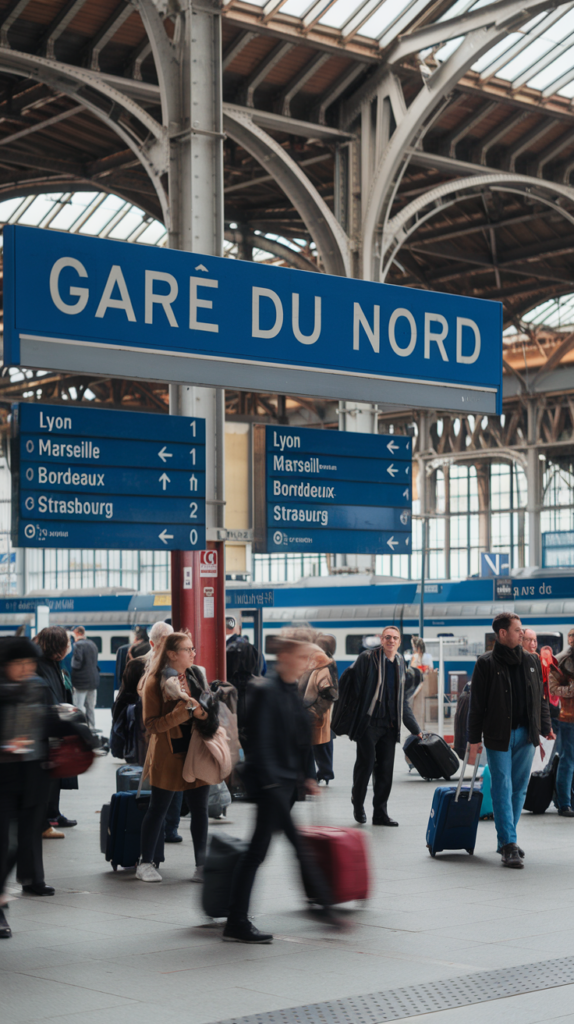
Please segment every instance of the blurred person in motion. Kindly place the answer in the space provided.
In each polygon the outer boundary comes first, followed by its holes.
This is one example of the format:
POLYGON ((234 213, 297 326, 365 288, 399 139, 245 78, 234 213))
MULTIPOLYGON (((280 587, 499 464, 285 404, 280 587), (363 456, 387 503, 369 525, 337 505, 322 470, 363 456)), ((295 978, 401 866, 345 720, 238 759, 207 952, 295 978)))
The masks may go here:
POLYGON ((144 769, 144 778, 149 778, 151 789, 150 804, 142 823, 141 861, 137 868, 136 877, 144 882, 159 882, 163 879, 155 866, 163 860, 164 828, 165 817, 175 792, 182 792, 191 816, 191 834, 194 847, 196 870, 192 880, 202 882, 208 827, 208 807, 209 785, 198 779, 191 783, 183 779, 183 768, 191 737, 192 719, 205 717, 205 712, 199 703, 200 692, 190 671, 195 658, 195 648, 189 633, 173 632, 161 639, 155 648, 145 678, 142 698, 143 722, 150 738, 144 769))
MULTIPOLYGON (((43 629, 34 639, 34 643, 40 647, 42 654, 37 664, 37 673, 45 682, 49 692, 51 705, 69 704, 70 700, 61 668, 61 663, 70 650, 70 639, 64 627, 52 626, 43 629)), ((74 819, 70 819, 61 813, 59 805, 61 789, 78 789, 77 777, 66 779, 51 779, 43 834, 43 839, 59 839, 66 837, 57 827, 74 827, 78 822, 74 819)))
MULTIPOLYGON (((524 650, 533 655, 538 659, 541 671, 545 697, 548 703, 552 726, 556 739, 552 749, 552 753, 547 766, 549 771, 554 755, 561 752, 560 713, 560 701, 558 696, 550 692, 549 683, 549 673, 551 664, 555 661, 550 647, 545 647, 538 651, 538 639, 536 631, 530 627, 523 630, 522 646, 524 650)), ((542 760, 547 756, 541 744, 540 748, 542 760)), ((574 645, 574 633, 572 633, 572 642, 574 645)))
POLYGON ((494 816, 502 867, 523 869, 524 852, 517 844, 517 825, 524 805, 535 749, 540 744, 540 735, 554 740, 548 703, 545 697, 539 658, 523 648, 523 628, 518 614, 504 612, 494 618, 492 628, 496 636, 494 648, 477 659, 472 678, 468 730, 470 749, 469 763, 473 765, 485 745, 491 776, 491 788, 494 816))
POLYGON ((74 695, 73 702, 76 707, 84 711, 89 729, 95 729, 95 709, 100 676, 98 664, 98 649, 95 643, 86 636, 86 632, 84 626, 78 626, 72 631, 75 641, 71 661, 71 675, 74 695))
POLYGON ((574 776, 574 634, 570 633, 571 646, 567 653, 558 657, 558 666, 550 665, 549 672, 549 688, 551 697, 560 699, 559 721, 560 755, 556 780, 556 791, 558 802, 558 813, 563 817, 574 818, 574 809, 572 805, 572 787, 574 776))
POLYGON ((4 892, 7 878, 14 864, 24 892, 41 896, 54 894, 54 889, 45 883, 42 850, 42 830, 50 778, 44 768, 48 755, 47 738, 52 724, 52 732, 59 731, 57 717, 50 711, 51 695, 36 674, 36 667, 42 651, 26 637, 8 637, 0 641, 0 938, 10 938, 11 930, 5 915, 7 902, 4 892), (16 849, 10 849, 15 837, 16 849))
POLYGON ((426 652, 426 646, 424 642, 421 638, 415 637, 412 640, 412 656, 408 666, 411 668, 418 668, 421 672, 426 672, 434 668, 434 662, 432 656, 426 652))
POLYGON ((273 942, 273 935, 258 930, 248 918, 251 894, 257 871, 265 859, 274 832, 283 832, 293 846, 301 867, 307 891, 316 894, 316 902, 322 906, 325 918, 329 923, 340 924, 330 909, 332 900, 328 885, 306 849, 291 817, 291 809, 301 787, 308 795, 319 793, 316 781, 307 775, 311 754, 311 723, 298 691, 299 680, 309 668, 310 659, 324 653, 312 643, 313 633, 305 629, 289 628, 269 640, 269 647, 276 656, 276 662, 253 687, 248 719, 249 740, 246 753, 244 779, 248 795, 258 805, 255 828, 249 847, 234 876, 228 919, 223 934, 223 940, 256 944, 273 942))
POLYGON ((392 787, 396 744, 400 742, 401 720, 412 735, 423 736, 408 699, 405 682, 406 672, 404 659, 400 653, 401 635, 396 626, 384 626, 381 635, 381 647, 361 653, 352 667, 346 670, 341 679, 341 687, 345 687, 345 698, 347 722, 346 729, 350 739, 356 741, 357 753, 353 776, 352 800, 354 819, 363 825, 367 820, 364 804, 371 775, 373 779, 373 825, 395 827, 399 824, 388 815, 388 802, 392 787))
POLYGON ((338 676, 337 667, 333 657, 336 647, 336 641, 333 636, 326 634, 319 634, 314 637, 314 644, 322 650, 311 659, 310 667, 299 679, 299 692, 311 720, 313 753, 316 769, 317 782, 323 781, 327 784, 334 779, 333 760, 333 735, 331 729, 331 712, 333 704, 338 698, 338 676))

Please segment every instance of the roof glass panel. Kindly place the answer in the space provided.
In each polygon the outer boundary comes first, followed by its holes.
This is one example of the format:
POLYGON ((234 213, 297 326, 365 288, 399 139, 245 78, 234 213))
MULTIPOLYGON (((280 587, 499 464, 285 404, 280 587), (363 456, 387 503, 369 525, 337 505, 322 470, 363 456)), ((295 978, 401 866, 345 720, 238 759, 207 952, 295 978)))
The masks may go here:
MULTIPOLYGON (((333 6, 329 8, 321 18, 320 23, 336 28, 340 28, 353 14, 361 5, 357 0, 336 0, 333 6)), ((392 0, 387 0, 388 4, 392 0)))
POLYGON ((46 195, 41 195, 36 197, 32 203, 22 214, 18 222, 25 225, 38 225, 51 210, 54 206, 54 199, 46 195))
POLYGON ((574 75, 574 45, 572 45, 562 55, 558 57, 546 68, 527 82, 528 86, 535 89, 542 90, 555 81, 565 73, 571 69, 574 75))
POLYGON ((281 11, 284 14, 288 14, 297 17, 302 17, 305 12, 309 7, 309 0, 289 0, 282 6, 281 11))
POLYGON ((136 208, 131 208, 126 214, 112 230, 109 235, 110 238, 123 239, 127 239, 130 234, 141 224, 144 216, 143 211, 136 208))
POLYGON ((534 65, 540 58, 544 56, 553 48, 554 44, 547 40, 543 36, 530 43, 527 47, 505 66, 498 71, 498 76, 509 81, 513 81, 526 70, 534 65))
POLYGON ((4 224, 9 220, 12 215, 22 203, 22 198, 18 197, 0 202, 0 223, 4 224))
POLYGON ((523 322, 533 325, 551 327, 557 329, 571 326, 574 321, 574 295, 573 293, 554 299, 548 300, 533 309, 522 317, 523 322))
POLYGON ((512 33, 506 37, 493 47, 476 62, 472 66, 472 71, 481 72, 490 66, 497 58, 501 56, 513 45, 521 40, 522 36, 520 33, 512 33))

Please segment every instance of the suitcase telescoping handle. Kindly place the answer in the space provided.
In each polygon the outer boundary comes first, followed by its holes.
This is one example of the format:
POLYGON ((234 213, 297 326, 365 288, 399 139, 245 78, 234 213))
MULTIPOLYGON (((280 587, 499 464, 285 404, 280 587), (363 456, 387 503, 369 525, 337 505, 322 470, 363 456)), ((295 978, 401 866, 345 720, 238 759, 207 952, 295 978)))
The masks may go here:
MULTIPOLYGON (((470 754, 470 743, 467 743, 465 754, 456 791, 455 802, 459 801, 460 794, 465 772, 468 762, 470 754)), ((471 800, 473 793, 478 771, 480 756, 477 755, 474 766, 474 770, 471 781, 468 797, 469 800, 471 800)))

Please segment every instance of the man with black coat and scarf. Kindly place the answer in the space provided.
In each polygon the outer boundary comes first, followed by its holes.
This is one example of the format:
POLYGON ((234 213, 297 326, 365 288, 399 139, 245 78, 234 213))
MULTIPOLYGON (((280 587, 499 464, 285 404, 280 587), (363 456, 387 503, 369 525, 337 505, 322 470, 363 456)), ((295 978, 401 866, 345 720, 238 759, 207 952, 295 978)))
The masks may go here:
POLYGON ((405 684, 405 662, 399 651, 402 636, 396 626, 385 626, 381 635, 381 648, 363 652, 352 667, 346 670, 340 681, 340 699, 333 716, 332 727, 336 734, 347 733, 357 744, 357 754, 353 778, 352 802, 355 820, 362 825, 368 821, 364 806, 369 780, 373 775, 373 825, 395 826, 399 823, 389 817, 387 805, 392 786, 396 743, 400 742, 401 720, 412 735, 422 735, 408 699, 405 684))
POLYGON ((521 647, 524 632, 519 616, 513 613, 501 613, 494 618, 492 628, 496 635, 495 648, 478 658, 472 678, 469 720, 470 763, 474 763, 485 745, 491 776, 491 787, 494 816, 498 840, 498 851, 502 856, 502 866, 520 869, 524 867, 524 852, 517 844, 516 828, 524 805, 534 753, 542 735, 547 739, 554 739, 548 703, 545 697, 539 659, 521 647))

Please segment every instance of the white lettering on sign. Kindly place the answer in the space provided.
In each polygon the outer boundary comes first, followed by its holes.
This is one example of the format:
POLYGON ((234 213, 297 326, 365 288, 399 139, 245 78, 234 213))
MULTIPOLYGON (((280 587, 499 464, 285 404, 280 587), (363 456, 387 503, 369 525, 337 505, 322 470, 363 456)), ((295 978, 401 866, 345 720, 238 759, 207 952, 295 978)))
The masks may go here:
POLYGON ((314 497, 330 499, 336 499, 335 490, 334 486, 320 485, 313 485, 309 483, 291 484, 287 483, 283 483, 279 480, 273 480, 273 497, 314 497))
POLYGON ((91 473, 80 473, 73 471, 70 466, 65 470, 52 470, 40 465, 38 468, 38 483, 43 484, 63 484, 77 486, 93 486, 104 487, 104 473, 97 472, 91 473))
POLYGON ((294 508, 276 505, 273 508, 273 517, 276 522, 280 522, 318 523, 324 526, 328 526, 328 519, 329 515, 328 510, 322 509, 312 509, 294 508))
POLYGON ((81 313, 86 307, 89 297, 89 288, 70 286, 69 291, 70 296, 78 296, 76 303, 67 303, 62 299, 59 289, 59 280, 61 271, 67 267, 73 268, 81 278, 87 278, 88 274, 82 263, 77 259, 70 257, 62 257, 55 262, 52 268, 49 281, 51 297, 55 305, 61 312, 71 315, 81 313))
POLYGON ((54 430, 72 430, 72 421, 70 417, 50 416, 40 411, 39 424, 39 428, 42 430, 47 430, 50 432, 54 430))
POLYGON ((389 321, 388 332, 389 340, 391 347, 396 354, 403 357, 411 355, 415 347, 417 339, 417 331, 415 319, 412 313, 408 310, 404 308, 399 308, 393 311, 389 321), (411 333, 411 338, 406 348, 401 348, 396 341, 395 332, 396 323, 399 318, 404 318, 409 322, 411 333))
POLYGON ((319 338, 321 331, 321 298, 317 296, 314 297, 314 327, 311 335, 305 335, 301 332, 299 324, 299 303, 300 297, 298 293, 292 293, 292 327, 295 338, 301 343, 307 345, 314 344, 319 338))
POLYGON ((276 472, 299 473, 317 473, 323 470, 333 471, 337 468, 334 466, 320 464, 319 458, 311 458, 307 460, 299 460, 287 459, 282 455, 277 455, 273 454, 273 470, 276 472))
POLYGON ((278 435, 274 429, 273 434, 273 446, 276 447, 281 448, 282 452, 286 448, 301 448, 301 438, 297 435, 278 435))
POLYGON ((145 270, 145 324, 153 324, 153 308, 156 304, 161 306, 171 327, 177 328, 178 324, 172 309, 172 304, 178 296, 178 282, 171 274, 157 271, 145 270), (168 284, 170 290, 166 293, 156 293, 153 286, 156 281, 168 284))
POLYGON ((477 324, 469 318, 457 317, 456 330, 456 361, 460 363, 471 364, 477 360, 480 354, 481 348, 481 340, 480 331, 477 324), (462 349, 463 341, 463 327, 470 328, 474 334, 474 352, 470 355, 463 355, 462 349))
POLYGON ((214 549, 200 551, 200 577, 216 577, 218 573, 218 564, 217 551, 214 549))
POLYGON ((83 514, 87 515, 102 516, 110 520, 113 516, 113 503, 100 501, 84 501, 76 497, 71 500, 64 500, 40 495, 38 499, 38 508, 39 512, 57 513, 59 515, 79 515, 83 514))
MULTIPOLYGON (((83 441, 79 444, 57 443, 49 439, 39 438, 39 455, 46 455, 56 458, 100 459, 100 448, 89 441, 83 441)), ((34 448, 28 448, 28 441, 27 443, 27 450, 31 452, 34 448)))
POLYGON ((95 314, 96 318, 103 318, 109 308, 122 310, 126 313, 127 319, 131 322, 136 322, 136 318, 123 273, 119 265, 113 265, 111 269, 98 306, 95 314), (120 298, 113 298, 112 296, 116 285, 120 294, 120 298))
POLYGON ((425 315, 424 342, 424 358, 427 359, 431 358, 431 342, 436 343, 440 352, 443 361, 448 361, 448 357, 444 345, 444 341, 448 332, 448 323, 445 317, 439 313, 427 313, 425 315), (433 322, 441 325, 441 331, 437 331, 432 329, 433 322))
POLYGON ((199 298, 197 292, 198 286, 210 288, 218 288, 218 281, 211 279, 205 279, 194 277, 190 277, 189 281, 190 287, 190 314, 189 327, 193 330, 198 330, 215 333, 219 333, 219 325, 197 320, 197 309, 213 309, 213 301, 199 298))
POLYGON ((284 316, 282 303, 279 297, 274 291, 264 288, 252 287, 252 336, 256 338, 270 339, 276 337, 279 333, 283 325, 284 316), (275 308, 275 322, 272 327, 264 329, 260 327, 260 300, 263 298, 270 299, 275 308))
POLYGON ((353 350, 359 350, 360 328, 362 326, 369 340, 374 352, 378 353, 380 349, 380 306, 376 305, 373 308, 373 326, 372 329, 359 303, 354 302, 353 325, 353 350))

